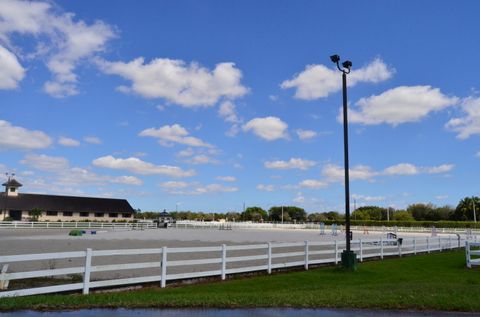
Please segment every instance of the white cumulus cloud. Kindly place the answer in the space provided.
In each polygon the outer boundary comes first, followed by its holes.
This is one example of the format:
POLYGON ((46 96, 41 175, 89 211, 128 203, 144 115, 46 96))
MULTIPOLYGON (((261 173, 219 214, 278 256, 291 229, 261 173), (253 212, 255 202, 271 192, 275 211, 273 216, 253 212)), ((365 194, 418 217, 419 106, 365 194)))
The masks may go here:
POLYGON ((462 103, 461 108, 464 115, 463 117, 459 117, 453 118, 448 121, 445 126, 446 128, 458 133, 456 138, 463 140, 468 138, 473 135, 477 135, 480 134, 480 98, 468 97, 463 100, 462 103))
POLYGON ((25 75, 25 71, 14 54, 1 45, 0 46, 0 89, 13 89, 18 87, 18 83, 23 79, 25 75))
POLYGON ((185 160, 184 162, 191 164, 213 164, 218 163, 218 161, 204 154, 198 154, 200 155, 195 155, 190 158, 185 160))
POLYGON ((311 179, 308 179, 301 181, 299 184, 300 187, 314 189, 324 188, 328 186, 328 182, 319 180, 311 179))
POLYGON ((84 141, 91 144, 97 144, 97 145, 102 143, 101 139, 97 137, 93 136, 86 136, 85 138, 84 136, 84 141))
POLYGON ((166 165, 157 165, 147 162, 146 162, 134 157, 124 159, 120 158, 116 158, 112 156, 104 156, 94 160, 92 163, 94 166, 108 168, 113 169, 126 170, 136 174, 147 175, 159 174, 164 175, 175 177, 189 177, 195 175, 195 171, 191 170, 185 171, 179 167, 166 165))
MULTIPOLYGON (((381 171, 376 171, 370 167, 365 165, 358 165, 350 169, 349 172, 350 180, 372 180, 378 176, 404 176, 424 174, 441 174, 450 172, 454 168, 454 164, 444 164, 436 166, 426 167, 419 166, 409 163, 401 163, 387 167, 381 171)), ((328 182, 342 182, 344 179, 344 168, 340 166, 332 164, 328 164, 322 169, 322 173, 328 182)))
POLYGON ((29 130, 25 128, 17 126, 14 126, 10 123, 4 120, 0 120, 0 150, 15 149, 25 150, 40 149, 46 148, 52 144, 52 139, 45 133, 41 131, 35 130, 29 130))
POLYGON ((308 130, 298 129, 296 131, 297 135, 300 140, 305 140, 313 138, 317 136, 317 132, 312 130, 308 130))
POLYGON ((117 75, 131 82, 131 86, 121 86, 118 90, 125 92, 133 92, 145 98, 163 98, 175 104, 186 107, 214 106, 221 98, 233 99, 245 95, 249 90, 241 84, 242 72, 232 63, 218 63, 212 71, 194 62, 188 64, 183 61, 164 58, 156 58, 147 63, 142 56, 127 63, 123 62, 110 62, 98 59, 98 63, 103 73, 117 75))
POLYGON ((217 176, 216 179, 227 182, 235 182, 236 180, 237 179, 233 176, 217 176))
POLYGON ((80 142, 77 140, 71 138, 65 137, 60 137, 58 141, 59 144, 64 146, 71 147, 76 147, 80 145, 80 142))
POLYGON ((288 130, 288 125, 280 119, 276 117, 269 116, 264 118, 256 118, 251 120, 244 125, 243 126, 243 131, 247 132, 250 131, 259 137, 265 140, 270 141, 281 139, 287 139, 288 137, 287 128, 288 130))
POLYGON ((69 168, 69 162, 66 158, 62 157, 50 156, 42 154, 39 155, 35 154, 26 155, 24 159, 20 161, 21 163, 35 168, 40 170, 47 171, 59 171, 64 170, 69 168))
MULTIPOLYGON (((283 81, 280 87, 284 89, 292 88, 296 88, 295 98, 307 100, 311 100, 326 97, 330 94, 340 90, 342 86, 340 74, 336 68, 331 68, 321 65, 307 65, 304 71, 296 75, 292 79, 283 81)), ((376 58, 369 64, 358 69, 353 68, 349 76, 348 85, 353 86, 361 82, 367 82, 376 83, 387 80, 392 77, 394 70, 390 68, 380 59, 376 58)))
MULTIPOLYGON (((379 95, 375 95, 367 98, 362 98, 356 103, 356 107, 350 109, 349 116, 349 121, 353 123, 359 123, 369 125, 384 124, 396 125, 409 122, 416 122, 426 117, 429 113, 439 111, 456 104, 460 100, 456 97, 450 97, 442 93, 440 89, 429 86, 401 86, 386 91, 379 95)), ((342 123, 343 117, 341 112, 337 119, 342 123)))
MULTIPOLYGON (((75 18, 73 13, 63 12, 56 6, 48 2, 7 0, 1 0, 0 5, 0 40, 4 45, 13 47, 15 36, 31 36, 36 42, 36 51, 26 54, 31 57, 37 57, 44 61, 52 74, 52 78, 44 84, 44 91, 55 97, 61 97, 78 94, 77 84, 78 80, 75 71, 81 61, 93 57, 98 53, 103 51, 107 42, 115 36, 114 28, 101 21, 97 21, 91 24, 75 18)), ((20 78, 20 69, 17 64, 17 78, 20 78)))
POLYGON ((189 186, 189 183, 180 181, 168 181, 160 184, 159 186, 166 189, 174 189, 185 188, 189 186))
POLYGON ((116 183, 128 185, 134 185, 138 186, 143 184, 143 181, 140 179, 134 176, 120 176, 115 178, 111 181, 114 183, 116 183))
MULTIPOLYGON (((363 165, 358 165, 349 169, 349 174, 350 180, 370 180, 379 173, 372 170, 369 166, 363 165)), ((340 166, 332 164, 328 164, 323 167, 322 171, 322 175, 329 181, 343 181, 345 176, 344 168, 340 166)))
POLYGON ((354 199, 366 202, 374 202, 383 201, 387 198, 384 196, 371 196, 365 195, 353 194, 352 197, 354 199))
POLYGON ((163 189, 170 194, 177 195, 201 195, 213 193, 223 193, 234 192, 238 191, 238 187, 229 186, 225 186, 221 184, 212 184, 204 185, 197 182, 185 183, 187 182, 176 182, 171 181, 159 184, 163 189))
POLYGON ((275 190, 275 186, 270 184, 259 184, 255 187, 259 190, 262 191, 266 191, 271 192, 275 190))
POLYGON ((145 136, 157 138, 159 143, 164 146, 169 146, 173 143, 177 143, 195 147, 213 147, 212 145, 205 142, 198 138, 190 136, 188 131, 185 128, 178 124, 171 125, 166 125, 157 129, 153 128, 149 128, 144 130, 139 133, 140 136, 145 136))
POLYGON ((383 172, 384 175, 412 175, 419 174, 420 172, 420 168, 412 164, 408 163, 401 163, 396 165, 385 168, 383 172))
POLYGON ((271 169, 295 169, 306 170, 316 165, 316 162, 310 160, 306 160, 299 158, 291 158, 290 160, 286 161, 280 160, 272 161, 268 161, 264 163, 264 167, 271 169))

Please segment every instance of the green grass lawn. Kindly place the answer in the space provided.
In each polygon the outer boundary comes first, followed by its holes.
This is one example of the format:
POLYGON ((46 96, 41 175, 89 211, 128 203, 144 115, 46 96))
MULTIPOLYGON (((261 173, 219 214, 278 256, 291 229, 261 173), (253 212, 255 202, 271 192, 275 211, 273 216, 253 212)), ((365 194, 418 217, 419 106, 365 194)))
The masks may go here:
POLYGON ((480 311, 480 271, 466 268, 464 251, 455 251, 361 263, 356 272, 346 272, 334 267, 317 268, 307 271, 284 273, 246 278, 231 279, 227 281, 161 289, 153 287, 135 291, 84 295, 50 295, 0 299, 0 310, 27 309, 45 309, 50 310, 101 307, 289 307, 324 307, 434 310, 457 311, 480 311))

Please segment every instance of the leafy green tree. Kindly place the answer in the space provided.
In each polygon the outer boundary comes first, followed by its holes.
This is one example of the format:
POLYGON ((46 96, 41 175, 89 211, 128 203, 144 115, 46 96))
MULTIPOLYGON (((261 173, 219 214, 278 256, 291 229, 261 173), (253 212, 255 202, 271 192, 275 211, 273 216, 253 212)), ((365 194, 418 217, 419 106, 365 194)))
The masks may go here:
POLYGON ((407 207, 407 211, 411 213, 414 219, 418 221, 422 221, 426 220, 431 217, 430 215, 432 214, 435 207, 431 204, 428 204, 418 203, 416 204, 412 204, 407 207))
MULTIPOLYGON (((307 219, 307 215, 304 209, 294 206, 283 206, 283 220, 286 221, 304 221, 307 219)), ((269 209, 269 219, 272 221, 281 221, 282 219, 282 206, 274 206, 269 209)))
POLYGON ((448 220, 452 218, 455 211, 456 210, 452 207, 448 205, 443 205, 445 206, 437 207, 434 211, 435 215, 434 218, 435 221, 444 220, 448 220))
POLYGON ((352 214, 352 218, 358 220, 376 220, 374 221, 386 220, 386 217, 387 209, 381 207, 375 206, 364 206, 357 208, 352 214))
POLYGON ((36 222, 40 218, 42 214, 42 210, 38 208, 34 208, 29 212, 29 216, 30 216, 32 221, 36 222))
POLYGON ((266 211, 259 207, 254 206, 256 207, 248 207, 241 215, 241 219, 247 221, 262 221, 268 219, 268 215, 266 211))
POLYGON ((342 221, 344 219, 344 215, 340 215, 340 213, 336 211, 330 211, 322 213, 326 218, 326 220, 335 221, 342 221))
POLYGON ((310 222, 322 222, 328 219, 327 218, 324 214, 325 213, 312 213, 308 215, 307 220, 310 222))
POLYGON ((228 221, 239 221, 241 217, 240 213, 236 212, 227 212, 225 215, 225 219, 228 221))
POLYGON ((415 220, 410 212, 405 210, 397 210, 399 211, 395 211, 392 216, 393 216, 393 220, 398 221, 413 221, 415 220))

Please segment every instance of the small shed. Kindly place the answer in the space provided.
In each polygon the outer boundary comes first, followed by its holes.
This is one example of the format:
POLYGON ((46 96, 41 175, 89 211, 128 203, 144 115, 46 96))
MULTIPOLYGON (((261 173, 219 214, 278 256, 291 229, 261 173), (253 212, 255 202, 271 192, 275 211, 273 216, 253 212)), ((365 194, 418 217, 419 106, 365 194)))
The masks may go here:
POLYGON ((161 222, 166 223, 170 223, 174 222, 174 220, 172 216, 168 212, 164 211, 159 214, 159 216, 158 221, 161 222))

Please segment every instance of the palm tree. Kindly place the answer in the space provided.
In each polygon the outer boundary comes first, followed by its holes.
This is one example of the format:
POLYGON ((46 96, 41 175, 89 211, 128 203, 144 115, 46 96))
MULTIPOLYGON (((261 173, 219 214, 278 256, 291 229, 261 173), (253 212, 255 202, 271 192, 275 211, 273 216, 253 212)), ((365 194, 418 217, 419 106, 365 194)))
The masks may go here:
POLYGON ((466 197, 461 200, 457 206, 453 215, 454 220, 465 221, 470 221, 474 219, 473 213, 474 205, 475 207, 475 211, 476 217, 478 220, 480 213, 480 198, 476 196, 472 197, 466 197))

